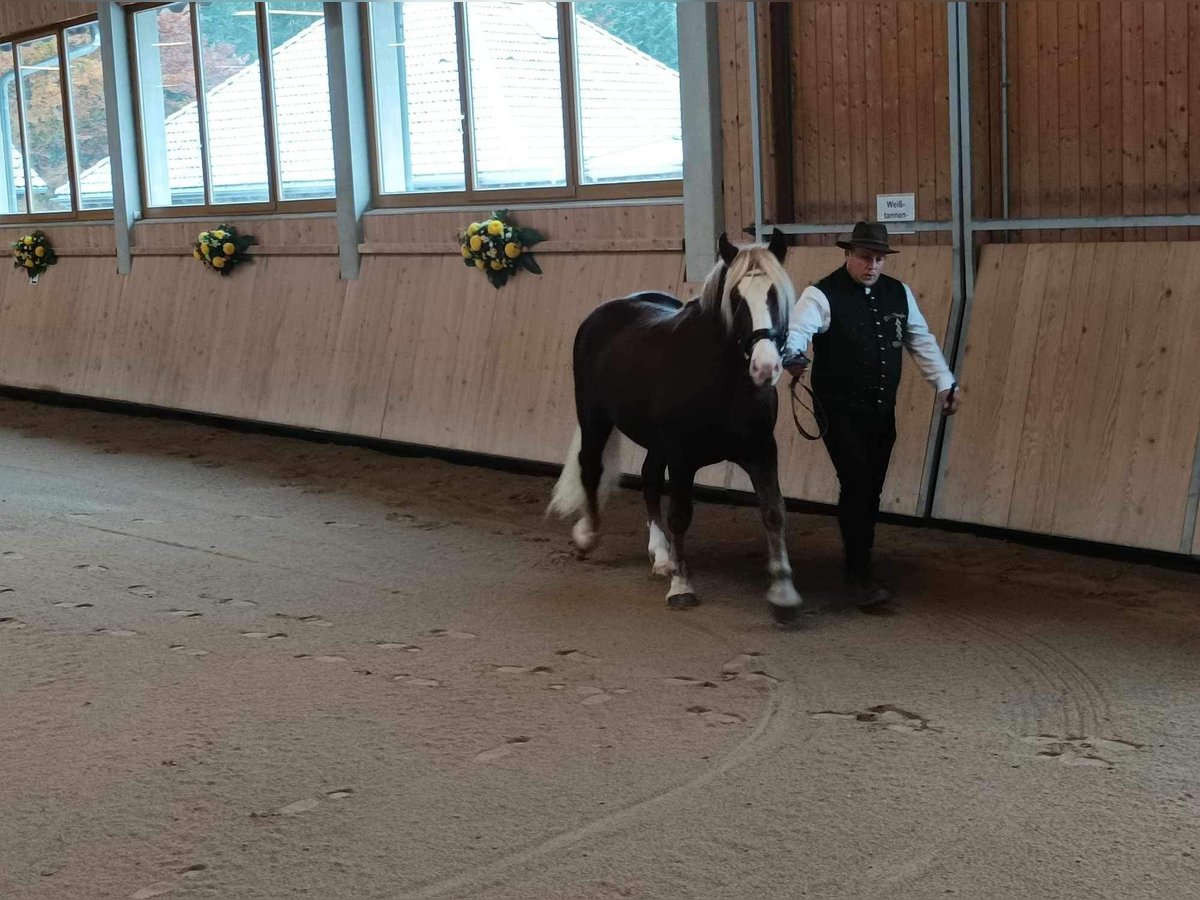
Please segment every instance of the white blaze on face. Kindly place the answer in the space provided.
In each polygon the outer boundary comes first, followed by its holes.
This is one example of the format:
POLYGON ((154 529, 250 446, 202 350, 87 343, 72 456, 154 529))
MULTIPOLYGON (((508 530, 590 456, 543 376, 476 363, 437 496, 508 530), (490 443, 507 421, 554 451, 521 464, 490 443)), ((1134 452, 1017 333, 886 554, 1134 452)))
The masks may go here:
MULTIPOLYGON (((739 283, 738 289, 750 314, 753 330, 773 328, 768 299, 772 282, 770 278, 763 274, 755 273, 748 276, 739 283)), ((782 373, 781 357, 774 341, 763 339, 755 342, 751 354, 749 375, 758 387, 767 383, 776 384, 782 373)))

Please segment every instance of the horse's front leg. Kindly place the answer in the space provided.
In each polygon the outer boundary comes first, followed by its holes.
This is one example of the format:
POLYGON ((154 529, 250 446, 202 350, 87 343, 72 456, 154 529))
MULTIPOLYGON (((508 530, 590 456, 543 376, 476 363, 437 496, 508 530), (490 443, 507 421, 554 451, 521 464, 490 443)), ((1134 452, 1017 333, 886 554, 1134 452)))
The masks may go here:
POLYGON ((770 447, 756 458, 744 460, 741 464, 751 479, 759 501, 768 543, 770 584, 768 598, 775 620, 783 625, 795 622, 801 610, 802 598, 794 587, 785 536, 785 507, 778 479, 777 452, 773 439, 770 447))
POLYGON ((642 467, 643 491, 647 512, 647 522, 649 534, 648 552, 652 565, 653 574, 665 576, 671 574, 670 544, 663 528, 661 502, 665 478, 666 463, 652 453, 648 453, 642 467))
POLYGON ((684 559, 684 544, 685 534, 691 523, 693 514, 692 492, 695 470, 679 470, 672 465, 670 472, 670 503, 668 515, 668 527, 671 533, 670 548, 670 561, 671 583, 667 597, 668 606, 673 609, 684 609, 696 607, 700 603, 692 588, 687 565, 684 559))

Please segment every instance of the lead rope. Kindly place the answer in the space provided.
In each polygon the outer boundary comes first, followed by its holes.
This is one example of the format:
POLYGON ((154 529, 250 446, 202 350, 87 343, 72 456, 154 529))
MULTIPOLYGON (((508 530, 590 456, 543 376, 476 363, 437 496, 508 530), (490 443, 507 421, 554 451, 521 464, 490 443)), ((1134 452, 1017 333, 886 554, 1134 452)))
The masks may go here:
POLYGON ((806 383, 800 386, 808 393, 813 402, 813 407, 806 406, 797 396, 796 388, 800 381, 800 376, 793 375, 789 389, 791 400, 791 413, 797 429, 804 438, 812 441, 820 439, 826 432, 828 423, 820 403, 806 383), (797 405, 811 412, 817 424, 818 430, 817 434, 811 434, 801 423, 797 413, 797 405))

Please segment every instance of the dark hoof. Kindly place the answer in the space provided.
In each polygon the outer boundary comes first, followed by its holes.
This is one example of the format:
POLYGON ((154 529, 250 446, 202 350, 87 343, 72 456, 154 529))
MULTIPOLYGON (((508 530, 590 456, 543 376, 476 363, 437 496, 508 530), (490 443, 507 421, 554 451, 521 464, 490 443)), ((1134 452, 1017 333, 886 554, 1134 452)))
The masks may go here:
POLYGON ((681 594, 672 595, 667 598, 668 606, 672 609, 689 609, 698 606, 700 602, 694 593, 683 593, 681 594))
POLYGON ((801 615, 802 609, 801 605, 791 606, 782 606, 771 604, 771 609, 775 622, 781 625, 791 625, 796 624, 799 620, 801 615))

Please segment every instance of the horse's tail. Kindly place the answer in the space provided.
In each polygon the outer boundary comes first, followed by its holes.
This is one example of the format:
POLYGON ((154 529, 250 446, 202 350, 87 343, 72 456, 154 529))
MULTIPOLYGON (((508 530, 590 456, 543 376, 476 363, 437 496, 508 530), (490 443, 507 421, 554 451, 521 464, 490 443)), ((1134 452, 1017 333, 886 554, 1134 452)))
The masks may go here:
MULTIPOLYGON (((561 474, 555 485, 546 515, 554 513, 564 518, 587 512, 587 497, 583 483, 579 456, 582 443, 582 432, 577 426, 561 474)), ((620 434, 614 427, 606 442, 602 459, 602 473, 597 492, 597 507, 601 510, 619 481, 621 472, 620 463, 620 434)))

